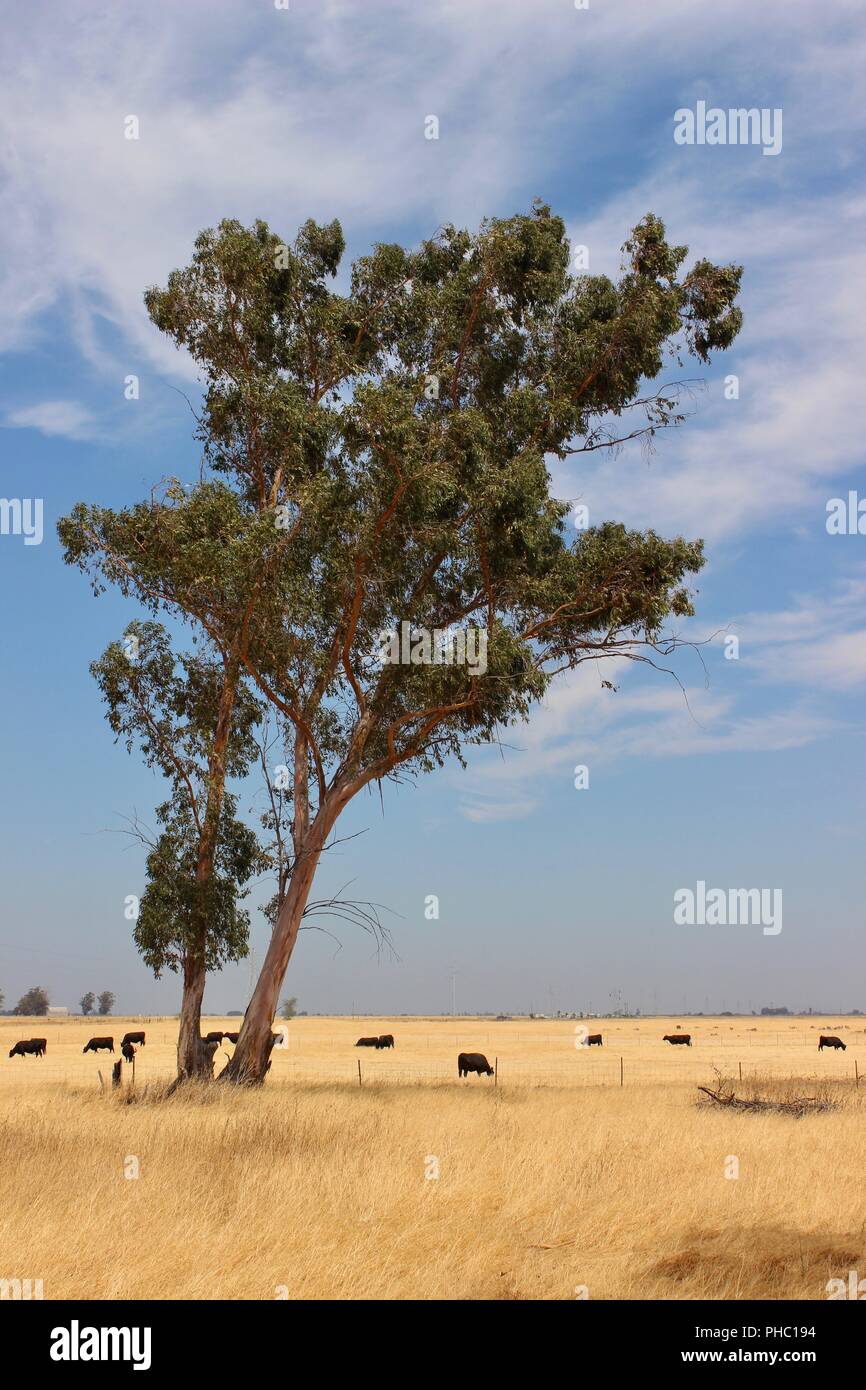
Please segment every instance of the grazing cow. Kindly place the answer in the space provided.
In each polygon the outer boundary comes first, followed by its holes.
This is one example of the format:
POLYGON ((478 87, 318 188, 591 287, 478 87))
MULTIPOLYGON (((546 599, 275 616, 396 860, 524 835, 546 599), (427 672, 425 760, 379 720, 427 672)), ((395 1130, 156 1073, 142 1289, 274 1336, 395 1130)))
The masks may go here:
POLYGON ((16 1055, 34 1055, 40 1057, 44 1056, 47 1050, 46 1039, 31 1039, 17 1042, 9 1052, 10 1058, 16 1055))
POLYGON ((846 1051, 846 1044, 838 1037, 834 1035, 820 1035, 819 1039, 818 1050, 823 1050, 824 1047, 830 1047, 836 1050, 841 1049, 846 1051))
POLYGON ((214 1042, 218 1044, 223 1040, 224 1034, 220 1031, 213 1031, 206 1034, 204 1040, 205 1043, 209 1043, 214 1042))
POLYGON ((114 1051, 113 1037, 95 1037, 90 1039, 83 1049, 83 1053, 90 1051, 96 1052, 100 1050, 106 1050, 113 1053, 114 1051))
POLYGON ((596 1045, 600 1046, 603 1045, 603 1041, 602 1034, 590 1034, 587 1038, 587 1045, 590 1046, 596 1045))
POLYGON ((393 1035, 387 1034, 389 1035, 381 1035, 378 1040, 378 1047, 381 1049, 395 1048, 395 1041, 393 1035))
POLYGON ((145 1045, 145 1031, 135 1031, 133 1032, 127 1032, 121 1040, 121 1048, 126 1044, 134 1044, 145 1045))
POLYGON ((228 1041, 235 1045, 237 1044, 239 1036, 239 1032, 223 1033, 223 1041, 228 1041))
POLYGON ((664 1035, 663 1040, 668 1042, 673 1045, 682 1044, 689 1046, 691 1046, 691 1034, 679 1034, 677 1035, 664 1035))
POLYGON ((125 1040, 121 1044, 121 1051, 123 1059, 129 1063, 133 1062, 136 1054, 134 1046, 125 1040))
POLYGON ((378 1048, 380 1044, 380 1041, 378 1037, 362 1037, 355 1044, 356 1047, 373 1047, 378 1048))
POLYGON ((494 1071, 483 1054, 477 1053, 460 1053, 458 1057, 458 1073, 461 1078, 473 1072, 479 1075, 494 1075, 494 1071))

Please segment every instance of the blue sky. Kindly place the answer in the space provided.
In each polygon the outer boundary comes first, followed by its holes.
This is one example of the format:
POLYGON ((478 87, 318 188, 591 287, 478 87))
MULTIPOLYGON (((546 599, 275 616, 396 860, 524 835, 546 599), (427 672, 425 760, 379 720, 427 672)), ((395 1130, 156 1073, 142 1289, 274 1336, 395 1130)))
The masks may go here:
MULTIPOLYGON (((342 220, 350 260, 379 238, 413 244, 446 221, 468 225, 548 200, 589 252, 592 272, 615 272, 629 227, 651 209, 695 257, 744 263, 744 330, 731 352, 700 371, 685 428, 660 437, 650 458, 637 447, 552 468, 556 495, 582 500, 591 515, 707 539, 696 617, 681 633, 709 644, 676 660, 678 678, 623 666, 612 696, 592 665, 557 685, 529 725, 509 732, 504 756, 489 750, 420 784, 355 804, 340 833, 366 832, 328 855, 321 882, 388 904, 398 960, 375 960, 367 937, 340 926, 341 947, 313 931, 302 936, 286 985, 310 1011, 446 1011, 455 969, 459 1009, 607 1009, 614 995, 644 1011, 812 1004, 830 1010, 864 1006, 863 869, 866 536, 826 534, 826 501, 866 487, 861 337, 864 308, 864 18, 860 4, 604 0, 578 11, 568 0, 382 3, 164 3, 125 9, 82 2, 50 13, 5 4, 1 160, 6 209, 0 231, 0 494, 44 500, 44 543, 0 534, 3 619, 0 985, 10 1003, 35 982, 69 1006, 87 989, 112 988, 123 1011, 177 1010, 178 980, 154 983, 134 952, 122 902, 142 888, 142 852, 119 832, 124 815, 149 816, 163 788, 112 740, 87 667, 134 614, 115 594, 94 599, 82 577, 62 565, 54 524, 78 500, 128 504, 166 473, 194 479, 199 461, 184 393, 195 395, 194 370, 147 322, 141 293, 188 259, 196 231, 224 217, 265 218, 288 240, 305 217, 342 220), (784 929, 674 925, 673 893, 702 879, 712 886, 783 889, 784 929), (757 145, 676 145, 673 113, 702 99, 712 106, 782 109, 783 150, 768 158, 757 145), (140 376, 140 400, 124 400, 124 377, 140 376), (138 115, 140 140, 123 139, 123 120, 138 115), (589 789, 573 788, 575 765, 589 766, 589 789), (426 895, 440 897, 439 920, 424 919, 426 895), (739 637, 739 660, 724 659, 725 635, 739 637), (427 115, 439 116, 439 140, 423 138, 427 115), (739 399, 725 399, 727 375, 739 377, 739 399)), ((214 1012, 245 1006, 250 974, 246 964, 210 979, 205 1006, 214 1012)), ((268 928, 254 912, 254 944, 260 961, 268 928)))

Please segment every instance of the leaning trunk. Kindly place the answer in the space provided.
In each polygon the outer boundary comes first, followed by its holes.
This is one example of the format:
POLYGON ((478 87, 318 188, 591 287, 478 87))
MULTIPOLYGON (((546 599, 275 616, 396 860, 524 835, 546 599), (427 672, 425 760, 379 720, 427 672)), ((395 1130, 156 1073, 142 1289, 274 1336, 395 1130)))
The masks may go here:
POLYGON ((321 853, 320 846, 302 853, 295 867, 287 894, 282 906, 258 980, 246 1011, 233 1057, 220 1075, 220 1079, 247 1084, 257 1084, 264 1081, 273 1044, 273 1023, 284 978, 294 947, 321 853))

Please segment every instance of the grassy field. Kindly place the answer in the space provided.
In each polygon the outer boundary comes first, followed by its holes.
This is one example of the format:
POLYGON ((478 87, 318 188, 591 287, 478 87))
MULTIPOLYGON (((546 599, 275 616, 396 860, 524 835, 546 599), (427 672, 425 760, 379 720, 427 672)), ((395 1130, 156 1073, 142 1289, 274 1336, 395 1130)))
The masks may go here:
MULTIPOLYGON (((44 1298, 421 1298, 523 1299, 624 1298, 825 1298, 828 1278, 866 1277, 866 1195, 861 1178, 866 1082, 855 1088, 854 1065, 866 1070, 866 1033, 855 1019, 683 1019, 695 1046, 675 1049, 660 1040, 677 1020, 598 1020, 604 1049, 575 1048, 575 1024, 558 1020, 294 1019, 263 1090, 239 1093, 210 1086, 165 1100, 160 1093, 172 1073, 175 1020, 0 1020, 0 1278, 43 1279, 44 1298), (699 1101, 696 1083, 712 1083, 715 1066, 733 1078, 741 1095, 825 1095, 837 1108, 803 1118, 727 1111, 699 1101), (88 1036, 144 1026, 149 1040, 137 1057, 135 1091, 101 1092, 97 1070, 108 1083, 111 1062, 81 1053, 88 1036), (456 1079, 456 1053, 480 1049, 499 1063, 498 1086, 488 1078, 456 1079), (13 1041, 34 1035, 48 1038, 47 1058, 7 1058, 13 1041), (354 1050, 356 1036, 394 1032, 394 1053, 354 1050), (816 1053, 818 1031, 838 1033, 849 1045, 846 1053, 816 1053)), ((206 1027, 237 1029, 240 1020, 208 1019, 206 1027)))

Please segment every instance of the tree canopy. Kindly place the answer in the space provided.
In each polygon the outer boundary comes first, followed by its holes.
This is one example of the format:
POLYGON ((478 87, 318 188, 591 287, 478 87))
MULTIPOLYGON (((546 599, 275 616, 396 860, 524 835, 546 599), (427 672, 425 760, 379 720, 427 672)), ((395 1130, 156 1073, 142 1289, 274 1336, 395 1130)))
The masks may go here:
MULTIPOLYGON (((414 250, 382 243, 354 263, 345 294, 331 287, 345 246, 340 225, 305 223, 290 247, 260 221, 248 229, 231 220, 198 236, 191 262, 145 296, 151 319, 198 363, 204 382, 196 434, 203 447, 203 478, 190 489, 170 479, 146 501, 119 511, 81 504, 59 525, 67 559, 89 572, 97 588, 110 581, 151 608, 180 617, 202 635, 215 664, 242 674, 244 688, 279 711, 289 734, 293 863, 265 962, 229 1071, 235 1079, 262 1078, 271 1021, 321 852, 344 806, 369 783, 430 770, 527 716, 557 674, 590 660, 622 655, 643 661, 677 638, 664 625, 692 613, 691 579, 703 565, 702 542, 602 522, 576 534, 568 525, 569 503, 552 496, 548 463, 681 425, 678 382, 657 382, 665 367, 727 347, 738 333, 740 268, 700 260, 685 270, 686 247, 668 245, 663 224, 649 214, 628 237, 620 278, 571 273, 564 222, 540 202, 527 214, 486 220, 475 233, 448 226, 414 250), (424 632, 483 635, 484 663, 429 659, 424 632), (401 630, 420 643, 407 661, 381 660, 383 634, 401 630)), ((179 863, 189 824, 171 825, 171 862, 179 863)), ((211 688, 195 663, 185 667, 180 684, 211 688)), ((231 714, 244 725, 244 698, 231 714)))

